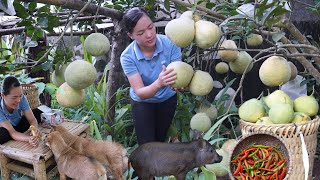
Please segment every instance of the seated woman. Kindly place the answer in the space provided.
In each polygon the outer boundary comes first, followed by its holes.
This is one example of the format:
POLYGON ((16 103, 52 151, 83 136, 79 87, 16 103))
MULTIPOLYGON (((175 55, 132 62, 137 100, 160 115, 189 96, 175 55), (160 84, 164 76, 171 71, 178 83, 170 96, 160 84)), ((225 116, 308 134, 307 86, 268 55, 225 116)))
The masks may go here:
MULTIPOLYGON (((23 141, 28 142, 33 146, 38 146, 39 142, 38 138, 28 134, 22 133, 29 129, 30 125, 32 125, 37 128, 38 135, 42 135, 38 129, 38 123, 40 123, 40 118, 36 119, 34 114, 30 107, 26 97, 23 93, 22 87, 19 81, 15 77, 9 76, 3 80, 1 89, 0 106, 0 145, 12 139, 19 141, 23 141)), ((40 117, 40 114, 36 114, 37 117, 40 117)), ((40 111, 36 113, 41 113, 40 111)))

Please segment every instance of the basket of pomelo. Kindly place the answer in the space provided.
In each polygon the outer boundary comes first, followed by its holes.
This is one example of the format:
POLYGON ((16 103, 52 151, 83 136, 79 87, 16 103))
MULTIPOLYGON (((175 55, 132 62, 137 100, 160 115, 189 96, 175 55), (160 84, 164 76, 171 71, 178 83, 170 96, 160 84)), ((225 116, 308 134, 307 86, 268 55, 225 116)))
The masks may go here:
POLYGON ((248 135, 254 133, 269 133, 278 136, 286 142, 292 154, 292 172, 289 179, 304 179, 304 170, 302 154, 302 143, 300 135, 301 133, 304 139, 309 157, 309 177, 311 180, 313 165, 317 142, 317 134, 320 123, 320 119, 317 115, 319 108, 319 104, 313 96, 302 96, 292 101, 289 96, 280 90, 277 90, 260 100, 256 99, 251 99, 243 103, 239 108, 240 124, 240 128, 243 135, 248 135))

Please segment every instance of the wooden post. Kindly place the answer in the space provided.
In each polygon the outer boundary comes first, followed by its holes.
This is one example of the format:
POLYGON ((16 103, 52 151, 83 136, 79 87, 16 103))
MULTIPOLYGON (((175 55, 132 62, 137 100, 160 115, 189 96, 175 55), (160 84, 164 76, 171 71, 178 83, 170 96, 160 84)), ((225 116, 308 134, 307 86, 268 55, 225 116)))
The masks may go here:
POLYGON ((47 180, 46 171, 45 160, 41 158, 39 161, 34 161, 33 164, 34 169, 35 177, 36 180, 47 180))
POLYGON ((9 159, 10 158, 8 158, 2 153, 0 153, 0 160, 1 174, 2 180, 9 180, 10 178, 10 171, 7 167, 7 166, 9 159))

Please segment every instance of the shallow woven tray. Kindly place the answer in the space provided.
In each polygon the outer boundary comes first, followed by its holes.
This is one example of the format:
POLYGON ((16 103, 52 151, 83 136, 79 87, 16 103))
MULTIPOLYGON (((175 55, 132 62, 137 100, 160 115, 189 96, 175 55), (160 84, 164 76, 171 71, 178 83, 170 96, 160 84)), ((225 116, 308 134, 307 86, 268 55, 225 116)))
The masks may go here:
MULTIPOLYGON (((250 145, 254 144, 258 144, 271 146, 276 147, 278 151, 282 154, 283 158, 287 161, 286 168, 287 166, 288 170, 286 177, 285 176, 284 180, 287 180, 292 170, 291 154, 286 142, 276 136, 273 135, 268 133, 254 133, 252 134, 243 136, 243 137, 239 139, 236 145, 232 151, 229 161, 229 162, 239 154, 242 150, 247 149, 250 145)), ((234 172, 235 168, 230 162, 229 167, 229 175, 232 180, 234 180, 235 179, 232 174, 234 172)))

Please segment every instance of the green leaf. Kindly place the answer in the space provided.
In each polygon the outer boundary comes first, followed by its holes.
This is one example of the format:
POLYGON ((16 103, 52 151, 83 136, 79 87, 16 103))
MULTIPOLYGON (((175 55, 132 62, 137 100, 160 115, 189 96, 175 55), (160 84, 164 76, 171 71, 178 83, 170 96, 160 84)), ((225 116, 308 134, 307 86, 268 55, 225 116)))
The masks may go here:
MULTIPOLYGON (((203 166, 202 165, 201 169, 205 180, 216 180, 216 174, 215 176, 214 172, 212 172, 207 169, 203 166)), ((201 177, 201 174, 200 175, 201 177)))
POLYGON ((48 26, 48 18, 46 17, 42 17, 44 18, 38 18, 38 24, 39 24, 41 28, 47 28, 48 26))
POLYGON ((24 6, 21 5, 18 1, 14 1, 14 7, 16 11, 16 16, 17 16, 23 19, 26 19, 29 15, 24 6))
POLYGON ((24 45, 25 50, 26 49, 30 47, 37 47, 38 45, 37 41, 30 41, 28 42, 24 45))
POLYGON ((164 2, 164 6, 167 11, 170 12, 170 1, 169 0, 165 0, 164 2))
POLYGON ((208 140, 213 136, 213 132, 221 125, 223 121, 227 119, 229 117, 233 115, 238 115, 236 114, 229 114, 225 116, 220 119, 207 131, 203 137, 203 139, 208 140))
POLYGON ((285 33, 283 32, 278 32, 274 34, 273 33, 272 38, 274 42, 278 42, 281 38, 285 36, 285 33))
POLYGON ((28 8, 29 11, 32 12, 36 9, 37 5, 38 4, 34 2, 30 2, 28 8))

